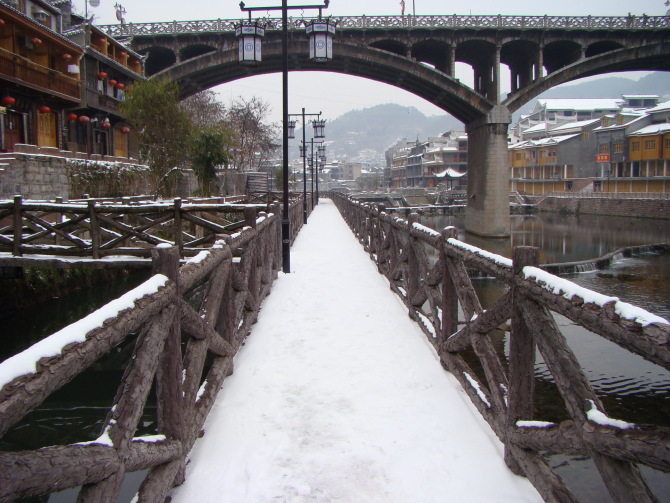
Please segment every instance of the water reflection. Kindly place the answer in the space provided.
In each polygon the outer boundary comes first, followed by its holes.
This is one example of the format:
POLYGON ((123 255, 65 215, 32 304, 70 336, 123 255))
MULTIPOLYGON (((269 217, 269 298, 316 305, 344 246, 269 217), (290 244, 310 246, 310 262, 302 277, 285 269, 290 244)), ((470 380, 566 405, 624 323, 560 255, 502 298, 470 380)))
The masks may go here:
POLYGON ((495 239, 485 238, 464 232, 463 217, 453 216, 421 216, 421 223, 437 230, 450 226, 458 228, 458 238, 468 243, 506 257, 511 257, 511 251, 514 246, 534 246, 540 248, 540 263, 572 262, 596 258, 616 249, 631 246, 670 242, 670 220, 645 219, 591 215, 564 215, 544 213, 539 215, 511 216, 511 237, 506 239, 495 239))

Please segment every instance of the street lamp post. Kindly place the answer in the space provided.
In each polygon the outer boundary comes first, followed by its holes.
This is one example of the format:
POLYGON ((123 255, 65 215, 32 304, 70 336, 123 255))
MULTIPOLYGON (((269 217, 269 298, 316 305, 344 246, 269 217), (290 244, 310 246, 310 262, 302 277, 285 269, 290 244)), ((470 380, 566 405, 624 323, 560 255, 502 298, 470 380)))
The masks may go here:
MULTIPOLYGON (((288 6, 288 0, 282 0, 281 6, 257 7, 245 7, 244 2, 240 2, 240 10, 249 13, 250 22, 252 11, 274 11, 281 10, 282 16, 282 75, 283 105, 283 154, 282 177, 283 190, 282 227, 282 269, 284 273, 290 273, 290 252, 289 179, 288 144, 289 116, 288 107, 288 10, 294 10, 319 9, 319 19, 321 19, 322 9, 327 8, 330 0, 324 0, 324 5, 288 6)), ((329 31, 331 45, 334 28, 329 31)), ((330 58, 318 58, 318 61, 324 61, 330 58)), ((332 58, 332 52, 328 55, 332 58)))
MULTIPOLYGON (((303 159, 303 212, 304 224, 306 224, 308 220, 306 189, 306 156, 302 155, 301 156, 303 159)), ((305 127, 306 129, 305 118, 307 116, 313 116, 320 117, 323 112, 315 113, 306 113, 304 108, 302 108, 302 114, 289 114, 289 117, 302 117, 302 142, 304 146, 306 138, 305 135, 306 134, 305 127)), ((288 137, 293 138, 296 136, 293 134, 288 137)), ((295 125, 292 129, 294 134, 295 125)))
POLYGON ((309 163, 311 179, 311 195, 312 209, 318 202, 318 160, 314 154, 314 145, 320 145, 317 149, 320 155, 322 151, 325 152, 325 146, 323 145, 324 141, 315 141, 313 138, 308 141, 303 141, 301 148, 301 155, 306 157, 307 145, 311 144, 311 151, 309 163), (316 161, 317 182, 316 180, 317 194, 317 201, 315 204, 315 190, 314 183, 315 163, 316 161))

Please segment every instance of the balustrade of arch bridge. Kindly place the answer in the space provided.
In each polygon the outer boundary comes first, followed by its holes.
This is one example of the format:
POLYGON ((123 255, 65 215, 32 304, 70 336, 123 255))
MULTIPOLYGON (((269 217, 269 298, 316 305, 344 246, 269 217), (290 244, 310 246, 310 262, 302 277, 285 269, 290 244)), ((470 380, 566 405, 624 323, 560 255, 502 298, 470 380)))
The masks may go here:
MULTIPOLYGON (((307 38, 303 33, 305 24, 314 18, 289 18, 289 71, 323 70, 372 79, 406 90, 427 100, 462 121, 469 136, 467 230, 487 236, 507 236, 510 230, 508 206, 509 176, 507 153, 507 129, 514 111, 549 88, 578 78, 611 72, 633 70, 670 70, 670 17, 630 16, 623 17, 517 16, 407 16, 333 17, 337 24, 332 61, 326 65, 310 62, 307 57, 307 38), (473 68, 474 84, 471 89, 456 78, 456 62, 465 63, 473 68), (510 69, 510 94, 501 98, 501 65, 510 69)), ((214 86, 250 76, 281 71, 281 19, 265 18, 266 34, 263 49, 263 63, 253 67, 238 65, 234 27, 240 20, 178 21, 162 23, 145 23, 102 26, 112 37, 131 39, 133 49, 146 56, 146 73, 150 76, 159 75, 178 82, 183 98, 214 86)))

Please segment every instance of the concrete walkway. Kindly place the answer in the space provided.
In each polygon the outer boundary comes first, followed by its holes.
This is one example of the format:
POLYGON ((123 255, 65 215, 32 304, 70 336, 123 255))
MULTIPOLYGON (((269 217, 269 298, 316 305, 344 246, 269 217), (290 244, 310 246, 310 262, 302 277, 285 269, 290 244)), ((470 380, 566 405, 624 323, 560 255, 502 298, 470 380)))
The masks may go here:
POLYGON ((258 322, 235 359, 235 373, 226 380, 206 424, 204 437, 198 440, 190 456, 185 484, 173 491, 173 503, 312 502, 373 503, 491 502, 538 502, 542 500, 527 480, 508 471, 502 459, 502 445, 468 400, 455 379, 441 368, 437 355, 361 247, 331 201, 323 198, 292 247, 292 274, 280 274, 262 308, 258 322))

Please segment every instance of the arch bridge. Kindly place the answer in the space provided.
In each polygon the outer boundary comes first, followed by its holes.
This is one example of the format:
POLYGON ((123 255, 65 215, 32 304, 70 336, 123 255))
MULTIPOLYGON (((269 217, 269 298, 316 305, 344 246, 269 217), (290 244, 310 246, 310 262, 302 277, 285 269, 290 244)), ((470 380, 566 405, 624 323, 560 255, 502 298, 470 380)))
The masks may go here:
MULTIPOLYGON (((670 70, 670 17, 631 16, 623 17, 515 16, 409 16, 335 17, 338 29, 334 39, 333 60, 326 65, 310 62, 304 27, 312 18, 289 18, 289 71, 328 71, 366 78, 392 85, 422 97, 463 122, 469 137, 467 230, 484 236, 499 237, 510 235, 508 206, 509 176, 507 153, 507 131, 513 112, 549 88, 584 77, 619 71, 670 70), (456 62, 465 63, 473 68, 474 84, 472 88, 461 83, 456 76, 456 62), (501 65, 509 67, 511 93, 501 97, 501 65)), ((234 29, 239 20, 218 20, 112 25, 101 27, 118 39, 128 38, 137 52, 147 55, 146 70, 148 76, 164 76, 180 85, 182 96, 186 97, 209 88, 245 77, 281 71, 281 19, 267 18, 262 63, 254 67, 238 65, 234 29)))

